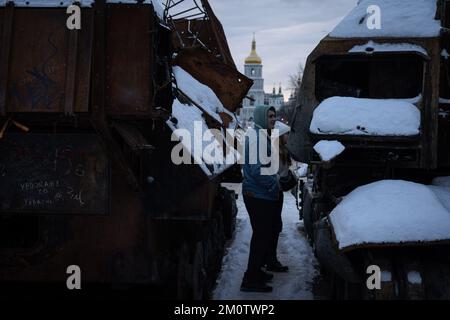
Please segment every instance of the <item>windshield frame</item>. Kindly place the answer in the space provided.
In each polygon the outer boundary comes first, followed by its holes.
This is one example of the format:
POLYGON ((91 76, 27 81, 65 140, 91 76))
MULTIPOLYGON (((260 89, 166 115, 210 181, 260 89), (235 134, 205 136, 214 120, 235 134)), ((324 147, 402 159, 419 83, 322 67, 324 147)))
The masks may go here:
MULTIPOLYGON (((327 54, 319 56, 313 61, 315 70, 314 93, 315 98, 320 102, 332 96, 321 95, 320 89, 320 79, 322 63, 324 61, 336 59, 340 59, 344 61, 366 62, 369 64, 375 60, 381 61, 386 59, 387 61, 402 58, 402 56, 407 56, 413 58, 419 58, 418 61, 422 63, 420 73, 421 79, 418 79, 418 83, 419 91, 415 97, 395 98, 383 97, 370 97, 360 96, 360 98, 379 99, 387 99, 410 100, 422 96, 423 98, 425 78, 427 65, 431 59, 429 56, 416 52, 374 52, 370 54, 357 52, 356 53, 334 54, 327 54)), ((343 97, 348 95, 339 95, 343 97)))

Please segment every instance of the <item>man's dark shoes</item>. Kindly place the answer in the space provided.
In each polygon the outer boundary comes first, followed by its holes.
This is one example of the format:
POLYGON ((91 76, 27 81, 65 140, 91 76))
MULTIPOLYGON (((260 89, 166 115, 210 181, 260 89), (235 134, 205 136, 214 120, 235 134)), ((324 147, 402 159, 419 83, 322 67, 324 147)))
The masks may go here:
MULTIPOLYGON (((272 291, 272 287, 268 286, 262 277, 262 272, 264 271, 261 271, 261 273, 250 275, 246 272, 240 288, 241 291, 246 292, 270 292, 272 291)), ((266 273, 264 274, 271 275, 267 273, 266 273)))
POLYGON ((270 263, 266 265, 266 270, 272 272, 288 272, 289 268, 288 267, 283 265, 278 261, 272 263, 270 263))
POLYGON ((261 278, 264 282, 268 282, 272 280, 274 276, 273 274, 266 272, 262 270, 261 271, 260 269, 259 274, 261 278))

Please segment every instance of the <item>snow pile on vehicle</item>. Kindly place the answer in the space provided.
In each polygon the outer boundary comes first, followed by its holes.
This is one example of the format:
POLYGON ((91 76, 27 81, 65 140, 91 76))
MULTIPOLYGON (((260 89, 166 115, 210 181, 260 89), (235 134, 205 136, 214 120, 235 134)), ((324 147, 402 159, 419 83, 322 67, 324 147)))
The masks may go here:
POLYGON ((344 198, 331 213, 329 217, 340 249, 355 246, 378 244, 395 244, 450 240, 450 208, 446 208, 441 198, 437 197, 435 193, 436 189, 442 191, 447 198, 447 204, 450 199, 450 189, 446 187, 429 186, 401 180, 383 180, 357 188, 344 198))
POLYGON ((408 43, 377 43, 371 40, 366 43, 367 44, 361 45, 357 45, 350 49, 348 53, 363 53, 370 54, 376 52, 410 52, 419 53, 428 56, 428 52, 424 48, 420 46, 408 43))
MULTIPOLYGON (((172 107, 172 116, 176 121, 169 120, 166 122, 183 145, 185 151, 189 153, 207 176, 214 177, 222 172, 237 162, 240 158, 240 153, 229 145, 224 127, 215 130, 216 132, 211 131, 205 119, 204 114, 206 113, 216 120, 220 124, 224 125, 220 113, 224 113, 230 116, 231 121, 226 128, 234 128, 236 124, 233 114, 224 107, 212 89, 198 81, 179 66, 175 66, 172 71, 176 81, 176 87, 184 96, 182 100, 190 100, 193 104, 189 102, 181 102, 177 99, 174 100, 172 107), (189 132, 189 140, 181 134, 189 132)), ((229 138, 234 138, 232 132, 228 132, 229 138)))
POLYGON ((447 176, 443 177, 437 177, 433 179, 432 184, 432 185, 446 187, 450 187, 450 176, 447 176))
POLYGON ((308 172, 308 164, 304 163, 297 163, 296 167, 295 172, 298 178, 305 177, 307 177, 306 176, 308 172))
POLYGON ((338 141, 332 141, 322 140, 320 141, 314 145, 314 149, 319 155, 323 162, 324 161, 329 161, 331 160, 340 154, 345 150, 345 147, 338 141))
POLYGON ((394 37, 438 37, 440 33, 440 22, 434 19, 437 7, 437 0, 360 0, 358 4, 332 31, 329 35, 335 38, 355 38, 394 37), (381 29, 369 29, 367 22, 373 16, 372 12, 367 14, 368 8, 373 5, 380 7, 381 25, 381 29))
POLYGON ((224 132, 221 130, 221 136, 219 140, 214 136, 211 135, 209 140, 204 138, 205 132, 209 129, 202 115, 203 111, 193 105, 183 104, 179 100, 175 99, 172 106, 172 115, 177 121, 168 120, 166 123, 174 132, 175 137, 180 141, 186 151, 200 167, 206 175, 212 177, 222 173, 225 170, 238 161, 240 157, 239 153, 233 149, 227 149, 231 152, 228 156, 234 161, 227 160, 226 155, 223 150, 224 143, 228 146, 224 132), (213 154, 213 162, 206 161, 204 157, 206 152, 213 154), (176 129, 183 129, 191 135, 188 138, 176 129))
POLYGON ((422 282, 422 278, 419 272, 415 271, 409 271, 407 275, 408 281, 409 283, 414 284, 421 284, 422 282))
POLYGON ((412 136, 420 134, 420 111, 416 106, 409 102, 396 99, 367 99, 347 97, 332 97, 325 100, 315 109, 310 126, 311 133, 326 135, 360 135, 383 136, 412 136))
POLYGON ((276 120, 274 129, 278 130, 278 135, 281 136, 287 133, 291 130, 290 126, 280 121, 277 121, 276 120))
POLYGON ((175 66, 173 69, 173 73, 175 77, 176 81, 177 88, 184 94, 188 96, 192 101, 203 108, 205 112, 206 112, 220 123, 222 123, 222 120, 218 113, 226 113, 233 118, 233 116, 223 105, 212 89, 198 81, 187 72, 179 66, 175 66))
POLYGON ((450 211, 450 177, 438 177, 434 179, 433 178, 432 185, 429 186, 436 196, 442 203, 447 210, 450 211))
MULTIPOLYGON (((76 2, 82 7, 89 7, 94 4, 94 0, 80 0, 76 1, 70 0, 7 0, 0 0, 0 7, 5 6, 6 2, 12 2, 15 6, 20 7, 64 7, 66 8, 76 2)), ((160 19, 163 19, 164 13, 164 8, 161 1, 155 0, 144 0, 143 3, 146 4, 153 4, 154 9, 160 19)), ((135 0, 106 0, 106 3, 136 4, 138 2, 135 0)))

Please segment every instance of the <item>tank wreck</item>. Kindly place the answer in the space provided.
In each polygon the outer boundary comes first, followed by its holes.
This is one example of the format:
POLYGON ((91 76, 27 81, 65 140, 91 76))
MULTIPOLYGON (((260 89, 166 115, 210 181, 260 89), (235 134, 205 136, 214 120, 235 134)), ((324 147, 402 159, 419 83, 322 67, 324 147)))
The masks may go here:
POLYGON ((290 151, 295 160, 309 164, 308 172, 299 184, 301 211, 307 233, 323 272, 332 285, 332 296, 341 299, 361 298, 370 299, 450 299, 450 193, 449 104, 450 85, 449 52, 450 1, 410 1, 406 7, 404 1, 390 0, 362 1, 317 45, 308 58, 305 68, 299 101, 288 145, 290 151), (382 13, 381 28, 368 28, 368 5, 378 6, 382 13), (369 290, 367 280, 375 266, 381 273, 381 290, 369 290))
POLYGON ((174 132, 178 129, 190 130, 191 120, 198 120, 206 127, 224 131, 237 126, 234 114, 253 82, 237 71, 222 27, 207 1, 144 1, 83 0, 75 3, 81 14, 80 28, 67 28, 67 8, 72 1, 0 1, 0 282, 9 295, 15 289, 40 287, 65 289, 70 265, 82 271, 83 288, 146 287, 146 295, 158 298, 202 299, 208 297, 220 269, 225 241, 231 237, 236 215, 235 193, 222 187, 220 183, 230 179, 234 165, 175 165, 171 159, 172 148, 179 142, 174 132))

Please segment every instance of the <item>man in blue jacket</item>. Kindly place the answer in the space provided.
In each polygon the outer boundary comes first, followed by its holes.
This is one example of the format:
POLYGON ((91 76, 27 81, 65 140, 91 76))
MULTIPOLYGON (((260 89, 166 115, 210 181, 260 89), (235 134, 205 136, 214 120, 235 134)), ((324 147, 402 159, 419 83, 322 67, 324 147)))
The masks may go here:
POLYGON ((270 167, 271 163, 264 164, 260 156, 259 149, 267 147, 267 151, 266 155, 270 157, 272 152, 271 147, 270 136, 276 121, 276 113, 275 108, 267 106, 260 106, 255 108, 254 115, 254 129, 256 134, 250 140, 250 134, 246 137, 245 144, 245 162, 243 168, 244 179, 242 189, 244 202, 249 215, 253 232, 251 241, 247 271, 245 272, 241 287, 241 291, 269 292, 273 289, 265 283, 274 277, 272 274, 262 271, 261 268, 264 262, 271 241, 272 225, 272 218, 277 209, 280 192, 280 188, 277 174, 265 174, 264 169, 270 167), (256 155, 249 154, 251 148, 253 152, 257 151, 256 155), (253 156, 256 161, 250 161, 253 156), (262 142, 261 139, 268 139, 262 142))

